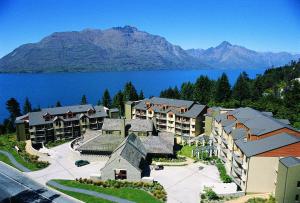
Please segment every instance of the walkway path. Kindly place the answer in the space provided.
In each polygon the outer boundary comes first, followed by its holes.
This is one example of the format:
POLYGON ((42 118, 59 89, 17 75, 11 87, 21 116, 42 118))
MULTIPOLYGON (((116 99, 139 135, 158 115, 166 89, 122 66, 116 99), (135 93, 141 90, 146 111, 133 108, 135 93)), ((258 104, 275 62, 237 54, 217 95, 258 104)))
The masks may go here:
POLYGON ((18 162, 16 160, 12 154, 6 151, 0 150, 0 153, 8 157, 10 161, 15 167, 24 172, 30 172, 31 170, 27 168, 18 162))
POLYGON ((62 185, 54 181, 48 181, 47 184, 56 188, 67 191, 75 192, 80 193, 97 197, 111 201, 121 203, 134 203, 131 201, 127 200, 112 196, 97 192, 84 189, 76 188, 62 185))

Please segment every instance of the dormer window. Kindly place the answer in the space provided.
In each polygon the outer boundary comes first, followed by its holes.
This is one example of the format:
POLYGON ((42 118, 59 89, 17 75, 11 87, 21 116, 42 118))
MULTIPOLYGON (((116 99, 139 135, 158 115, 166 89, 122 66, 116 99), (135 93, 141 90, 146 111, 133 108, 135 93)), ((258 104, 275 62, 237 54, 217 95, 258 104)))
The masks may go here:
POLYGON ((90 115, 94 113, 94 110, 92 109, 88 109, 87 113, 89 114, 87 115, 90 115))
POLYGON ((151 107, 151 104, 148 102, 146 102, 146 107, 149 108, 151 107))
POLYGON ((48 112, 44 114, 43 117, 45 120, 46 121, 47 121, 51 120, 51 116, 48 112))

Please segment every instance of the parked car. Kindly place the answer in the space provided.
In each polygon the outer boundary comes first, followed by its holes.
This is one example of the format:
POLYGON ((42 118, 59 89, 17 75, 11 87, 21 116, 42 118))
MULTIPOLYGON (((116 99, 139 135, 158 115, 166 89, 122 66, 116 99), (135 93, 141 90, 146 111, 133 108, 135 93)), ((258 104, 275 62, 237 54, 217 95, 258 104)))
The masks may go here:
POLYGON ((90 162, 86 160, 77 160, 75 163, 76 166, 79 167, 86 165, 88 165, 90 162))
POLYGON ((162 165, 155 165, 154 168, 156 170, 163 170, 164 168, 164 166, 162 165))

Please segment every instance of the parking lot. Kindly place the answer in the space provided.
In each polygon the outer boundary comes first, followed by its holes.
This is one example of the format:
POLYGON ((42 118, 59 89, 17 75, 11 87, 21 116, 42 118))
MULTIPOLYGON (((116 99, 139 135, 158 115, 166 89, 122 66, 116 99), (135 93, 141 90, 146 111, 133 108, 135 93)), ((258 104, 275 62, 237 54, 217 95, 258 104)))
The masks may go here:
POLYGON ((208 183, 221 183, 219 176, 218 169, 214 166, 210 166, 204 165, 200 163, 193 163, 186 166, 167 166, 162 170, 153 170, 150 175, 156 180, 163 185, 168 195, 168 203, 197 203, 201 201, 199 196, 200 192, 203 187, 203 183, 207 184, 208 183), (199 170, 200 165, 201 166, 205 167, 201 170, 199 170))
POLYGON ((50 149, 50 154, 49 158, 50 166, 42 170, 37 171, 33 172, 26 173, 35 180, 43 184, 45 184, 48 180, 55 179, 73 179, 82 177, 83 178, 89 178, 91 174, 100 173, 100 169, 104 166, 108 158, 99 157, 99 161, 94 161, 87 165, 79 167, 75 166, 75 161, 81 158, 78 155, 77 158, 69 147, 70 143, 66 143, 59 146, 50 149))

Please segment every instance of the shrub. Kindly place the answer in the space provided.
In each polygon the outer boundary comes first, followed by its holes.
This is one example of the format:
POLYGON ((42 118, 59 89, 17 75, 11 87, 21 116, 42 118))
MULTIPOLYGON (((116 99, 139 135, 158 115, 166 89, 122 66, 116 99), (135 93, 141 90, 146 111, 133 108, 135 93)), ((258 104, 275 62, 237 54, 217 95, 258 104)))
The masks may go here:
POLYGON ((220 174, 220 178, 222 181, 222 182, 226 183, 230 183, 232 182, 232 178, 226 173, 226 170, 222 162, 218 159, 216 162, 216 165, 220 174))
POLYGON ((204 194, 201 195, 201 199, 205 199, 207 198, 209 200, 219 200, 219 196, 211 189, 213 188, 206 187, 208 188, 204 188, 204 194))

